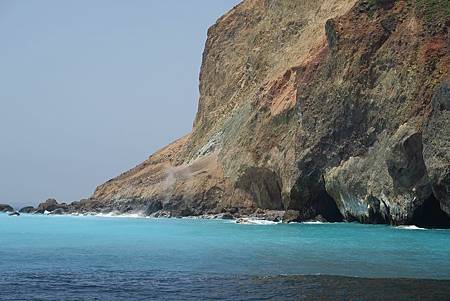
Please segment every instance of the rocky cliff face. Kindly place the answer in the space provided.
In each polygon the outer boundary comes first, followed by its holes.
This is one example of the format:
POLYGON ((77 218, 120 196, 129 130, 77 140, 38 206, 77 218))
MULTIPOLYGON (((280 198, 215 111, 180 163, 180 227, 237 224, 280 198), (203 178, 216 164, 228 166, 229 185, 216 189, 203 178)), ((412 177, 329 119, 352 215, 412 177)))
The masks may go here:
POLYGON ((403 224, 412 223, 434 226, 450 225, 450 64, 449 45, 450 5, 448 0, 427 1, 423 0, 304 0, 245 0, 222 17, 209 29, 200 76, 200 100, 192 132, 152 155, 143 163, 98 187, 91 199, 71 204, 78 210, 104 211, 117 210, 123 212, 140 210, 150 214, 162 210, 177 215, 195 215, 228 211, 240 214, 262 209, 297 211, 298 219, 308 219, 320 215, 331 221, 343 219, 365 222, 403 224))

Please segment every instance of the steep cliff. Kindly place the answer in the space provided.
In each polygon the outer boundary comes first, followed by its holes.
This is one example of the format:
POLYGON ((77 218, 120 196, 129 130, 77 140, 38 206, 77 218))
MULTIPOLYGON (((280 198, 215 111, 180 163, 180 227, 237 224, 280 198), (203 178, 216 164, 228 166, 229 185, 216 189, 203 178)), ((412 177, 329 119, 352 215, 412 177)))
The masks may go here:
POLYGON ((200 77, 200 100, 192 132, 152 155, 143 163, 98 187, 90 199, 72 204, 74 209, 89 211, 143 211, 149 214, 164 210, 175 215, 195 215, 228 211, 243 214, 262 209, 298 211, 298 219, 308 219, 320 215, 330 221, 343 219, 374 223, 412 223, 443 227, 450 222, 450 63, 449 46, 450 4, 448 0, 427 1, 423 0, 332 0, 245 0, 221 18, 208 31, 200 77))

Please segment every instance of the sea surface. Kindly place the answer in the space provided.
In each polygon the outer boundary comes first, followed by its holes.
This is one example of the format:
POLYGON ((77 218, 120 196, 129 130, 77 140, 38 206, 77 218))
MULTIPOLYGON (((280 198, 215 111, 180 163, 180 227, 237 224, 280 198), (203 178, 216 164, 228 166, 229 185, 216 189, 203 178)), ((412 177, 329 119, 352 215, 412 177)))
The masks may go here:
POLYGON ((450 300, 450 230, 428 230, 411 227, 404 228, 381 225, 364 225, 349 223, 321 224, 239 224, 223 220, 179 219, 158 219, 115 217, 22 215, 16 218, 0 213, 0 300, 450 300))

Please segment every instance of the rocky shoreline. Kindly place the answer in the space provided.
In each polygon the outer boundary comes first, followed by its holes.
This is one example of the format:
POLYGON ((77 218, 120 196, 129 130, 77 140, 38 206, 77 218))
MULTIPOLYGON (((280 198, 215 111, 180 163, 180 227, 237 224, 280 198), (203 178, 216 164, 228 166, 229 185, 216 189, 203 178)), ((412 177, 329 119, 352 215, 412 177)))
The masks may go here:
MULTIPOLYGON (((215 211, 203 212, 195 215, 185 210, 167 210, 154 205, 143 209, 142 202, 138 202, 139 206, 133 207, 128 203, 119 202, 110 207, 97 206, 99 207, 83 206, 86 204, 92 204, 92 200, 85 200, 69 203, 59 203, 53 198, 40 203, 37 207, 29 206, 23 207, 17 212, 10 206, 11 210, 7 211, 11 216, 11 212, 18 213, 46 215, 96 216, 107 217, 124 217, 147 218, 181 218, 212 219, 229 220, 239 224, 264 224, 287 223, 322 223, 345 222, 355 222, 355 220, 342 219, 336 220, 331 220, 327 219, 321 215, 318 215, 313 218, 305 218, 300 211, 294 210, 272 210, 257 208, 224 208, 219 211, 215 211)), ((449 228, 447 227, 431 227, 421 224, 390 224, 393 226, 417 226, 421 228, 449 228)))
MULTIPOLYGON (((152 203, 146 207, 142 207, 142 202, 131 203, 127 202, 115 202, 110 205, 105 207, 103 203, 98 206, 92 206, 93 200, 83 200, 70 203, 60 203, 55 199, 52 198, 40 203, 37 207, 30 206, 26 206, 17 211, 11 206, 4 204, 0 204, 0 211, 12 215, 28 214, 47 215, 93 216, 108 217, 158 218, 181 218, 229 220, 239 224, 264 224, 287 223, 322 223, 345 222, 359 222, 358 220, 341 218, 342 219, 328 219, 321 215, 318 215, 313 218, 306 218, 299 210, 275 210, 256 208, 223 208, 219 210, 211 210, 207 212, 200 212, 192 215, 192 211, 182 210, 170 210, 157 206, 152 203)), ((450 228, 447 224, 441 224, 438 226, 431 226, 426 224, 416 223, 409 223, 401 224, 391 223, 390 226, 399 226, 423 228, 450 228)), ((387 224, 381 222, 378 224, 387 224)))
POLYGON ((100 207, 95 208, 89 207, 83 207, 82 204, 91 204, 87 201, 67 203, 59 203, 54 199, 48 199, 44 202, 40 203, 37 207, 27 206, 20 209, 19 212, 29 214, 60 215, 89 215, 112 216, 128 216, 158 218, 186 218, 215 219, 234 220, 238 223, 251 223, 258 220, 277 223, 280 222, 287 223, 308 221, 327 222, 327 220, 321 216, 317 216, 313 219, 306 220, 302 219, 299 212, 294 210, 266 210, 258 208, 232 208, 222 209, 220 213, 212 211, 195 215, 189 214, 185 211, 172 211, 163 209, 153 206, 152 210, 148 208, 142 211, 142 207, 134 208, 129 206, 115 207, 116 209, 100 207))

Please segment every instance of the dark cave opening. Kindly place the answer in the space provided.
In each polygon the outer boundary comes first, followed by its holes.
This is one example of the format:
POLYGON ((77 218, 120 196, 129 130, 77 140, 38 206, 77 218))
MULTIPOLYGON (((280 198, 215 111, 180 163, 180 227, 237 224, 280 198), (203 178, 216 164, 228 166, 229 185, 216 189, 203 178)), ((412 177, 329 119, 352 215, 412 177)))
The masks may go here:
POLYGON ((450 228, 450 218, 440 207, 439 201, 433 196, 424 201, 424 203, 414 211, 412 220, 411 222, 415 225, 426 228, 450 228))
POLYGON ((329 222, 340 222, 344 220, 344 218, 338 208, 333 198, 325 191, 321 191, 318 196, 316 200, 312 204, 312 206, 317 215, 321 215, 323 217, 329 222))

